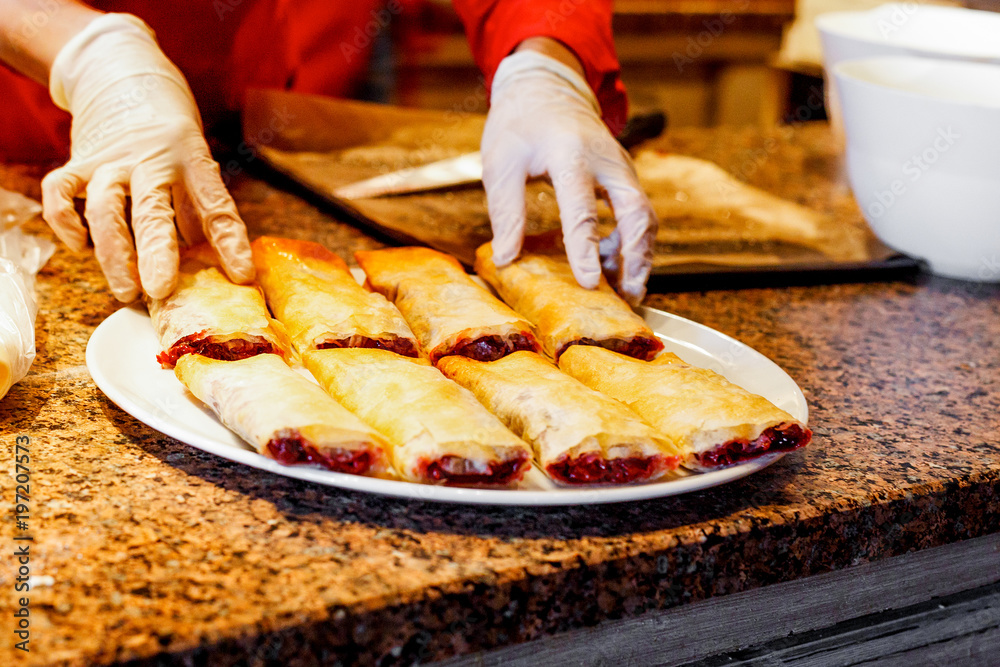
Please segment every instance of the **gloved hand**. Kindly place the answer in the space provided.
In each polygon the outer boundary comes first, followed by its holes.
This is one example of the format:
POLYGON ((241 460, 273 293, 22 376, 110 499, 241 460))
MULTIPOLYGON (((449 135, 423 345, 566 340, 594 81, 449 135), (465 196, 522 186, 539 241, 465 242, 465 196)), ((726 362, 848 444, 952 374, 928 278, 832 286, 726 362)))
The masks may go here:
POLYGON ((50 93, 56 104, 72 114, 71 160, 43 179, 43 216, 61 240, 77 252, 86 248, 87 232, 74 208, 74 196, 86 192, 85 215, 97 257, 114 296, 125 303, 138 297, 140 288, 153 298, 167 297, 177 283, 178 245, 174 222, 187 243, 195 243, 207 237, 219 255, 226 273, 236 282, 247 282, 255 276, 246 230, 205 142, 195 101, 182 73, 160 52, 151 29, 138 18, 125 14, 107 14, 92 21, 60 50, 50 70, 50 93), (131 234, 125 219, 125 196, 132 195, 131 234))
POLYGON ((498 267, 514 262, 521 249, 525 226, 525 179, 547 173, 554 187, 562 224, 564 243, 576 279, 583 287, 596 288, 601 272, 601 254, 598 247, 595 184, 606 189, 617 221, 617 229, 603 244, 606 264, 619 270, 619 292, 633 305, 642 300, 651 265, 657 218, 638 181, 631 159, 625 149, 614 139, 602 121, 597 100, 584 78, 564 63, 534 51, 522 50, 503 59, 493 79, 492 102, 482 139, 483 178, 493 232, 493 257, 498 267))

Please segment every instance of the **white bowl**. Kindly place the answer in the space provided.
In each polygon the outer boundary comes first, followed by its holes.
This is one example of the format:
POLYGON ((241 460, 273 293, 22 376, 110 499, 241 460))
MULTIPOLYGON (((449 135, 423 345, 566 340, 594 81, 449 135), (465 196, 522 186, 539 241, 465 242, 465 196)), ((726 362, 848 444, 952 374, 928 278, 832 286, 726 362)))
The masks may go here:
POLYGON ((969 9, 937 6, 909 2, 885 4, 868 11, 838 12, 823 14, 817 17, 815 22, 821 36, 824 64, 829 68, 844 60, 885 55, 904 55, 1000 63, 1000 14, 969 9))
POLYGON ((821 37, 824 65, 827 75, 827 105, 834 132, 842 138, 842 118, 837 87, 828 75, 838 63, 849 60, 879 56, 904 55, 1000 64, 1000 14, 960 8, 944 7, 909 2, 886 4, 867 11, 832 12, 818 16, 815 23, 821 37))
POLYGON ((1000 281, 1000 66, 995 65, 908 57, 881 57, 843 62, 832 69, 840 91, 846 132, 847 168, 852 190, 872 230, 886 244, 908 254, 925 259, 935 274, 976 281, 1000 281))

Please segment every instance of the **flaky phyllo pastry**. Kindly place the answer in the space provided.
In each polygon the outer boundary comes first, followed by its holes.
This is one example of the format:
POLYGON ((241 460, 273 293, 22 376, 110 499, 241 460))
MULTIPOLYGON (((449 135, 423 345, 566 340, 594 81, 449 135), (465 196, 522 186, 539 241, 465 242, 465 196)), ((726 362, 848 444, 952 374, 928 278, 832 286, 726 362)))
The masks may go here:
POLYGON ((622 402, 636 412, 644 420, 681 449, 683 466, 698 470, 704 470, 749 460, 768 452, 793 450, 808 444, 812 433, 800 422, 762 397, 748 392, 711 370, 691 366, 672 353, 664 353, 652 362, 643 362, 600 348, 574 345, 561 356, 559 367, 588 386, 622 402))
POLYGON ((303 355, 305 365, 330 395, 383 435, 392 445, 391 461, 402 478, 412 481, 464 485, 508 485, 520 480, 531 461, 531 449, 483 407, 470 392, 450 380, 424 359, 409 359, 384 350, 353 348, 310 351, 303 355))
POLYGON ((388 467, 387 446, 382 437, 330 397, 321 388, 290 368, 275 355, 265 354, 238 361, 218 361, 188 353, 177 361, 175 374, 188 390, 209 407, 224 424, 263 455, 285 464, 317 464, 331 471, 357 474, 380 473, 388 467))
POLYGON ((532 324, 547 354, 556 361, 568 347, 579 344, 599 346, 648 361, 664 347, 643 320, 617 295, 602 275, 597 289, 586 289, 578 285, 564 252, 534 252, 529 238, 519 258, 507 266, 498 269, 493 263, 491 244, 485 244, 477 249, 475 269, 479 276, 494 288, 503 300, 532 324))
POLYGON ((359 285, 342 259, 317 243, 261 236, 253 242, 252 248, 257 277, 273 314, 284 326, 298 351, 343 347, 369 347, 385 349, 407 356, 418 356, 416 340, 399 311, 380 294, 371 292, 359 285))
POLYGON ((527 321, 471 279, 454 257, 428 248, 408 247, 356 252, 355 257, 366 274, 369 285, 395 303, 416 336, 425 355, 433 362, 446 355, 456 354, 480 360, 494 360, 517 350, 539 351, 538 343, 527 321))
POLYGON ((287 358, 291 352, 291 346, 283 327, 270 317, 260 288, 255 285, 238 285, 231 282, 223 272, 211 247, 204 243, 181 250, 178 282, 174 292, 164 299, 147 299, 147 307, 162 350, 157 359, 164 368, 172 368, 181 355, 193 353, 220 360, 237 360, 264 353, 275 353, 287 358))
POLYGON ((562 372, 538 354, 527 352, 516 352, 497 361, 481 362, 458 356, 445 357, 439 361, 439 368, 449 377, 468 389, 515 433, 533 446, 537 463, 554 480, 567 484, 616 484, 653 479, 678 466, 681 456, 680 450, 645 423, 625 405, 588 387, 562 372))

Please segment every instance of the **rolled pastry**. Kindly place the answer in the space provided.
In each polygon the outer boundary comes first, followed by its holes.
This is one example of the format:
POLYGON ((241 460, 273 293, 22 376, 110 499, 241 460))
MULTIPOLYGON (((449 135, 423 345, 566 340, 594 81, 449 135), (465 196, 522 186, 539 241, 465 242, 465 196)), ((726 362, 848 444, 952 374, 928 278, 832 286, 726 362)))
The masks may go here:
POLYGON ((547 354, 556 361, 568 347, 579 344, 600 346, 633 357, 645 360, 651 359, 664 347, 649 327, 611 287, 602 274, 597 289, 585 289, 577 283, 565 254, 561 252, 534 252, 529 238, 519 258, 500 270, 493 264, 491 244, 487 243, 477 249, 475 268, 478 275, 495 289, 503 300, 532 324, 547 354))
POLYGON ((528 322, 471 279, 454 257, 428 248, 408 247, 371 251, 359 251, 354 255, 367 276, 368 283, 397 306, 417 338, 424 353, 434 363, 445 355, 456 354, 484 361, 494 360, 518 350, 539 351, 538 343, 528 322))
POLYGON ((710 370, 691 366, 672 353, 663 353, 653 362, 643 362, 597 347, 573 346, 561 356, 559 367, 588 386, 622 402, 639 414, 645 421, 679 446, 684 456, 682 466, 697 470, 705 470, 750 460, 770 451, 790 451, 806 445, 812 437, 806 426, 762 397, 749 392, 710 370))
POLYGON ((304 364, 332 396, 387 438, 392 445, 392 462, 398 473, 407 480, 432 483, 506 485, 520 480, 531 461, 531 449, 483 407, 469 391, 451 381, 424 359, 409 359, 383 350, 352 348, 310 351, 304 354, 304 364))
POLYGON ((618 484, 653 479, 678 466, 681 452, 673 443, 660 435, 623 404, 591 389, 558 369, 538 354, 527 352, 516 352, 494 362, 481 362, 458 356, 445 357, 438 362, 443 373, 471 391, 484 405, 516 434, 533 446, 537 463, 550 477, 563 484, 618 484))
POLYGON ((173 293, 164 299, 147 299, 148 310, 162 350, 156 357, 163 368, 172 368, 181 355, 193 353, 219 360, 236 360, 271 352, 288 359, 292 348, 283 327, 270 317, 260 288, 255 285, 238 285, 231 282, 220 268, 213 249, 206 243, 181 250, 178 283, 173 293))
POLYGON ((343 347, 369 347, 389 350, 405 356, 418 357, 416 340, 399 311, 380 294, 367 291, 355 280, 345 262, 338 256, 317 243, 262 236, 253 242, 252 247, 257 277, 273 314, 285 327, 296 349, 301 353, 307 350, 343 347))
POLYGON ((188 353, 177 360, 175 374, 188 390, 209 407, 224 424, 263 455, 285 464, 315 464, 332 471, 356 474, 385 472, 388 464, 387 445, 382 437, 339 404, 318 386, 290 368, 275 355, 261 355, 238 361, 219 361, 188 353))

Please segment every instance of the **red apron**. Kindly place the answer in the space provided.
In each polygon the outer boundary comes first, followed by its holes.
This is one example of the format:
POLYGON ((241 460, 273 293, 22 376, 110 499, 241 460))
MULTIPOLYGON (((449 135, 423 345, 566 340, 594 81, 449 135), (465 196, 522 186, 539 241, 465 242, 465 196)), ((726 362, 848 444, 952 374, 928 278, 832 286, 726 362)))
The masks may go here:
MULTIPOLYGON (((102 11, 135 13, 152 27, 165 54, 182 70, 193 90, 207 128, 240 108, 244 92, 250 87, 270 87, 342 97, 351 95, 364 80, 372 40, 359 31, 378 19, 379 0, 353 0, 349 2, 318 0, 98 0, 88 3, 102 11)), ((0 65, 0 160, 62 163, 68 158, 70 116, 53 105, 46 88, 0 65)))
MULTIPOLYGON (((241 108, 244 91, 255 86, 342 97, 351 96, 364 81, 374 32, 392 19, 414 32, 409 14, 423 0, 93 0, 90 4, 103 11, 133 13, 151 25, 164 52, 185 74, 195 95, 207 130, 241 108)), ((612 0, 452 0, 463 22, 477 63, 486 74, 488 85, 498 64, 520 41, 530 36, 549 36, 567 45, 580 59, 591 87, 596 91, 606 122, 615 133, 624 125, 627 104, 611 33, 612 0)), ((62 163, 68 158, 70 116, 52 105, 46 88, 0 65, 0 161, 62 163)))

